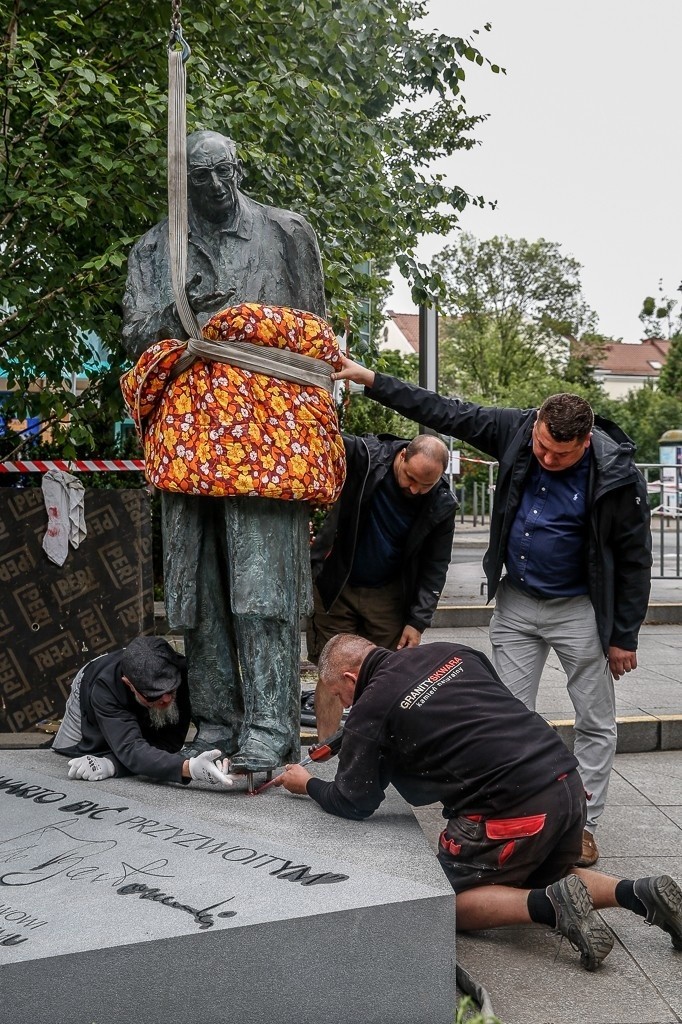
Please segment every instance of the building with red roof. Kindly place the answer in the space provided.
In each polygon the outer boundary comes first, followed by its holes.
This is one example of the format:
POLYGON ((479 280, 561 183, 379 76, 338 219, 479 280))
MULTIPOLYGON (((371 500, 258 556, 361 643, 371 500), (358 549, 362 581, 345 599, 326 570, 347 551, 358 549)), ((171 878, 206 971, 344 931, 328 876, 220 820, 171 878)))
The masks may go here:
MULTIPOLYGON (((625 398, 629 391, 635 390, 650 382, 655 385, 666 361, 671 342, 664 339, 645 339, 637 343, 614 342, 606 345, 593 369, 595 378, 603 386, 608 397, 617 399, 625 398)), ((403 355, 419 353, 419 313, 399 313, 389 310, 381 333, 380 348, 396 350, 403 355)))

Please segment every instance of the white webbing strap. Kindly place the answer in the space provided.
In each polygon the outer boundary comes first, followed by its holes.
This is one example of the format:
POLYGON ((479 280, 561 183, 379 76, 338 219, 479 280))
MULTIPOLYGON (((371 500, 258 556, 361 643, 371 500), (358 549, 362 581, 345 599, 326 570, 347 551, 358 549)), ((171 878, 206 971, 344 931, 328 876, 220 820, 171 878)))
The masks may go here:
POLYGON ((303 386, 315 386, 333 393, 332 367, 323 360, 285 349, 279 349, 256 345, 249 342, 210 341, 206 339, 190 338, 187 345, 187 354, 183 356, 180 362, 187 359, 187 355, 198 356, 206 360, 226 363, 243 369, 296 383, 303 386))
POLYGON ((188 226, 187 207, 186 128, 186 76, 182 50, 169 47, 168 54, 169 70, 168 125, 168 192, 170 265, 173 293, 178 314, 188 336, 201 336, 201 329, 187 298, 185 287, 187 264, 188 226))
POLYGON ((186 77, 184 61, 187 54, 184 45, 181 50, 170 45, 168 50, 169 72, 168 117, 168 212, 171 282, 178 315, 189 338, 187 349, 172 371, 171 378, 175 378, 199 356, 213 361, 226 362, 241 368, 301 384, 318 386, 332 393, 331 369, 324 361, 286 350, 268 349, 248 343, 211 342, 202 338, 202 331, 187 298, 185 287, 187 268, 188 228, 187 201, 186 120, 186 77))

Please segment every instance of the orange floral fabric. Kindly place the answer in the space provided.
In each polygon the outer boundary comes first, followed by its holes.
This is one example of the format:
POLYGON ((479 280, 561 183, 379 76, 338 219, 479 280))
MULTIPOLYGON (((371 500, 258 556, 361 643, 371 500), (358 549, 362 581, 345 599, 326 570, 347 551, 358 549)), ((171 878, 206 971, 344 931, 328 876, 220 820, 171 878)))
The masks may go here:
MULTIPOLYGON (((337 499, 345 478, 345 456, 333 396, 322 388, 289 382, 222 363, 199 359, 172 381, 170 372, 185 350, 184 342, 164 339, 148 348, 120 381, 124 399, 143 441, 147 478, 155 487, 172 492, 221 496, 255 496, 329 504, 337 499)), ((330 324, 310 312, 248 303, 226 309, 212 317, 202 330, 205 339, 239 341, 288 350, 321 359, 340 370, 338 343, 330 324)))

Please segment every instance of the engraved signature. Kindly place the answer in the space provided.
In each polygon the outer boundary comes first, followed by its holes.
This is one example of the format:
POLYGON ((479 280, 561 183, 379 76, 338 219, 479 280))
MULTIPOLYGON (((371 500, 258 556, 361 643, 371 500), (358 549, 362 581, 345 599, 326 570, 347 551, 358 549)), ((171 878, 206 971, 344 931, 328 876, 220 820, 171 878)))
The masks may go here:
MULTIPOLYGON (((71 830, 78 825, 78 818, 71 818, 37 828, 0 842, 0 864, 12 864, 18 861, 38 861, 31 864, 23 864, 20 870, 4 871, 0 876, 0 886, 19 887, 41 884, 60 875, 72 882, 98 883, 116 890, 118 895, 133 895, 191 915, 202 931, 214 926, 216 920, 211 912, 236 898, 232 896, 204 908, 197 908, 147 882, 162 879, 166 882, 176 876, 163 870, 170 864, 167 858, 161 858, 137 865, 116 858, 113 869, 106 869, 91 860, 112 852, 118 845, 117 840, 97 840, 83 839, 71 830)), ((224 911, 214 915, 219 918, 236 917, 236 911, 224 911)))

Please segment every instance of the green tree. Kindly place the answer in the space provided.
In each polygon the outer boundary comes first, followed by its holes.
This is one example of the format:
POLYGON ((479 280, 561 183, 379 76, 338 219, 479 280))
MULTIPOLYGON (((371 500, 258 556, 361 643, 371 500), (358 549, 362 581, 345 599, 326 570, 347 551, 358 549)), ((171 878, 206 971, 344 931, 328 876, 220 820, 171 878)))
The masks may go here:
POLYGON ((661 393, 682 400, 682 335, 678 335, 672 339, 665 364, 660 373, 659 380, 659 386, 661 393))
MULTIPOLYGON (((96 405, 111 420, 120 407, 117 379, 124 356, 118 338, 127 249, 165 211, 166 59, 170 5, 123 0, 0 0, 0 279, 0 368, 14 390, 6 409, 22 419, 30 407, 44 418, 72 415, 71 427, 56 429, 64 455, 90 439, 88 419, 96 405), (91 369, 92 387, 79 400, 62 383, 90 361, 89 331, 99 336, 112 356, 110 369, 91 369), (35 378, 42 382, 39 393, 28 393, 35 378)), ((225 131, 236 139, 247 170, 244 190, 261 201, 305 212, 321 242, 331 315, 341 321, 365 298, 379 299, 389 289, 386 273, 397 252, 423 295, 425 271, 414 260, 415 242, 423 231, 448 232, 467 203, 483 201, 445 183, 442 175, 429 169, 432 160, 475 144, 471 132, 480 118, 467 113, 461 91, 466 66, 486 63, 473 41, 420 29, 426 6, 422 0, 210 0, 193 0, 182 25, 193 52, 188 65, 188 129, 209 128, 225 131), (359 268, 371 258, 376 271, 372 278, 359 268)))
MULTIPOLYGON (((648 296, 644 299, 639 316, 644 328, 644 337, 648 339, 662 338, 672 340, 682 337, 682 307, 680 307, 680 300, 667 296, 664 291, 662 278, 658 281, 658 296, 648 296)), ((682 283, 677 288, 677 292, 682 292, 682 283)))
MULTIPOLYGON (((677 398, 682 398, 682 307, 679 300, 665 295, 662 279, 658 281, 658 297, 648 296, 644 299, 639 318, 644 327, 644 336, 648 339, 668 339, 671 343, 665 365, 660 373, 659 386, 662 393, 677 398)), ((682 293, 682 283, 677 290, 682 293)))
POLYGON ((519 381, 538 388, 547 375, 561 375, 564 379, 587 380, 585 368, 605 339, 595 334, 596 316, 582 298, 579 262, 561 253, 559 244, 540 239, 534 242, 504 236, 481 241, 466 232, 434 258, 434 269, 444 279, 444 309, 449 315, 442 333, 441 360, 443 390, 475 395, 494 403, 519 381))
POLYGON ((659 438, 668 430, 682 428, 682 401, 680 397, 667 394, 655 387, 651 381, 641 388, 630 392, 625 399, 617 400, 604 398, 599 402, 594 403, 595 412, 613 419, 635 442, 637 449, 635 457, 638 463, 659 463, 659 438))

